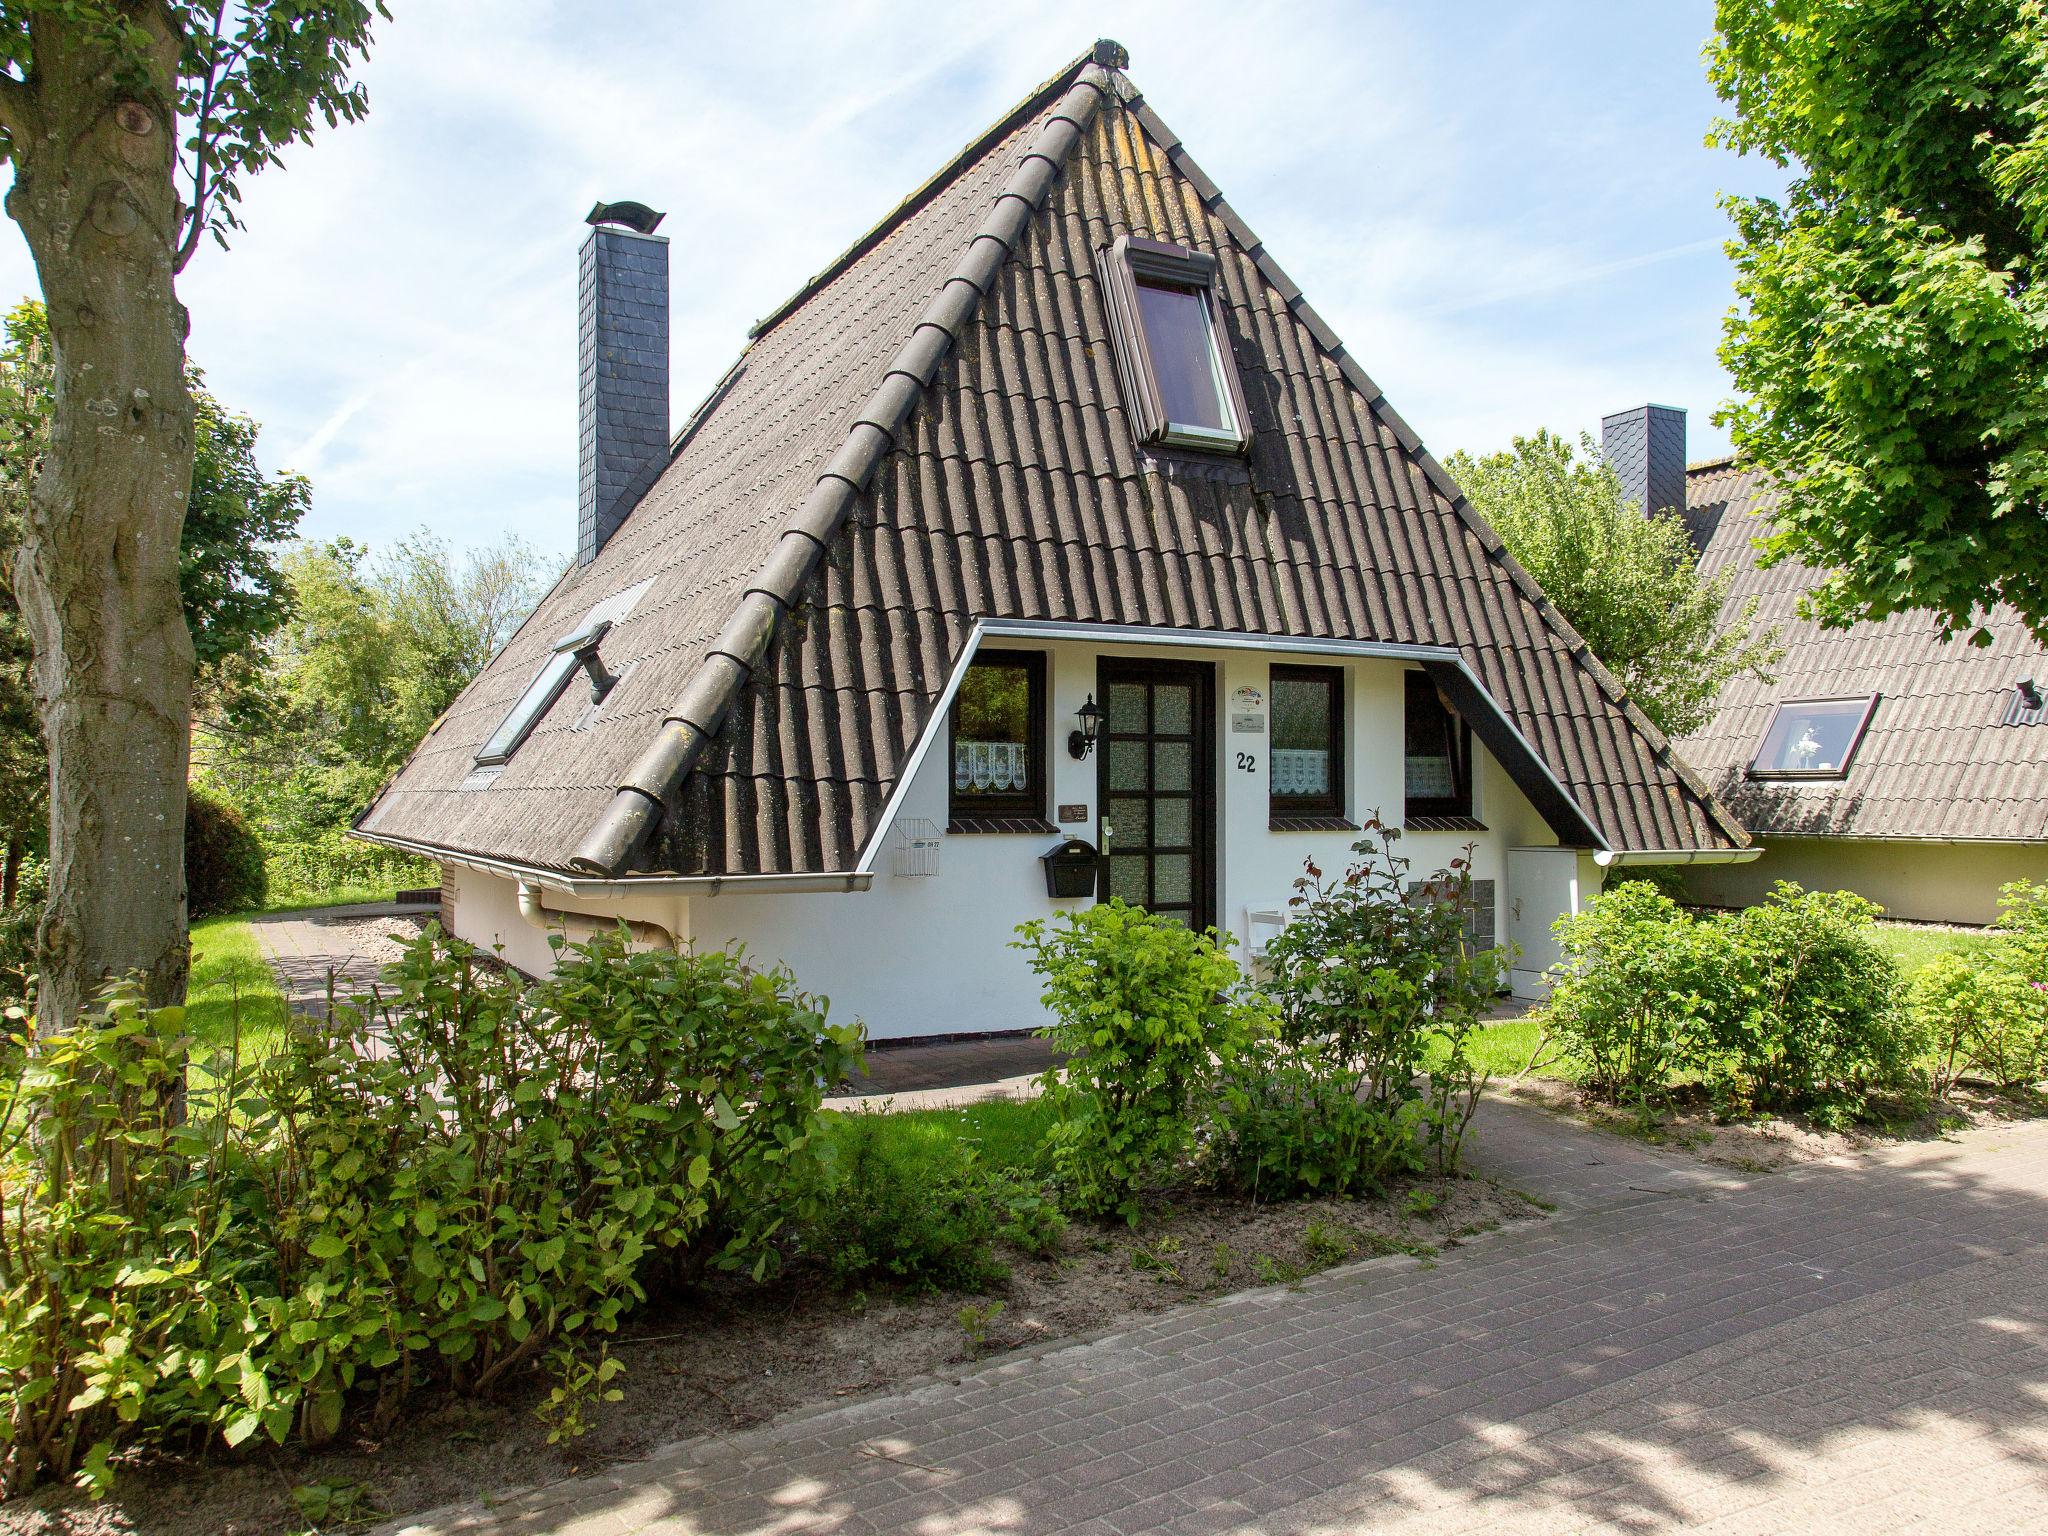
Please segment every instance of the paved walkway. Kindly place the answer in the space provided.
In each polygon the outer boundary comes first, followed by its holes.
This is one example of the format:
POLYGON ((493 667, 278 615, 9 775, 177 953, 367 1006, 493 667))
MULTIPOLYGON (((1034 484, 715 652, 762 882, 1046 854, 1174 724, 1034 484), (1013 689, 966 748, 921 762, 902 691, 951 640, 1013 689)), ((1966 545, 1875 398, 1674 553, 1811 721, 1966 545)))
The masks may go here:
POLYGON ((348 925, 361 919, 420 915, 433 909, 392 903, 367 903, 261 915, 250 919, 257 941, 278 977, 291 1013, 324 1017, 331 975, 338 999, 368 989, 378 978, 384 962, 361 952, 348 938, 348 925))
POLYGON ((2048 1531, 2048 1124, 2026 1125, 1745 1181, 1510 1105, 1483 1111, 1476 1159, 1494 1175, 1559 1202, 1556 1218, 1467 1244, 1430 1269, 1400 1258, 1334 1271, 1294 1290, 1269 1290, 1158 1315, 1115 1334, 728 1437, 702 1438, 613 1473, 407 1524, 415 1536, 715 1536, 903 1532, 924 1536, 1250 1532, 1716 1532, 2048 1531))

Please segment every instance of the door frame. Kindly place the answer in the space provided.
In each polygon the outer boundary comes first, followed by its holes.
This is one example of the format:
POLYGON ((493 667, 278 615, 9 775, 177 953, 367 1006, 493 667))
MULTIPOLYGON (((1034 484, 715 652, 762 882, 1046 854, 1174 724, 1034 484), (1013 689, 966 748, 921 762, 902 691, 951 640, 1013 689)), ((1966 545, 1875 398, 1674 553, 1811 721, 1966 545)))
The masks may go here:
MULTIPOLYGON (((1109 682, 1116 679, 1190 683, 1194 694, 1191 787, 1195 865, 1193 924, 1198 932, 1218 923, 1218 828, 1219 766, 1216 754, 1215 713, 1216 666, 1215 662, 1173 658, 1097 654, 1096 695, 1107 706, 1109 682)), ((1109 900, 1108 855, 1113 849, 1101 846, 1099 828, 1109 805, 1108 754, 1106 729, 1097 752, 1096 795, 1099 859, 1097 903, 1109 900)))

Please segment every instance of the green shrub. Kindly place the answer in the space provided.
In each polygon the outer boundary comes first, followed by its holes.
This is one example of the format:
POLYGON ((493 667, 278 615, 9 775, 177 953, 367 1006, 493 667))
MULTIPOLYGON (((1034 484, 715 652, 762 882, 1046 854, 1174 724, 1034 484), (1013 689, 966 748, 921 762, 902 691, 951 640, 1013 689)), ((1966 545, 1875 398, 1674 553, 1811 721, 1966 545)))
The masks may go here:
POLYGON ((750 971, 737 956, 630 952, 610 934, 567 952, 554 979, 531 988, 431 926, 369 999, 299 1031, 251 1076, 230 1056, 194 1073, 182 1124, 167 1116, 189 1064, 181 1009, 143 1010, 132 989, 116 989, 102 1014, 38 1048, 0 1089, 5 1226, 0 1235, 0 1477, 9 1492, 78 1468, 97 1490, 116 1445, 182 1429, 319 1442, 337 1431, 351 1393, 365 1396, 380 1418, 420 1383, 477 1391, 548 1352, 560 1376, 550 1413, 570 1433, 618 1367, 578 1342, 612 1330, 655 1266, 677 1259, 766 1273, 781 1225, 808 1214, 822 1091, 858 1060, 858 1030, 832 1026, 784 973, 750 971))
POLYGON ((825 1191, 806 1233, 806 1247, 818 1257, 838 1285, 851 1290, 883 1285, 918 1291, 984 1289, 1001 1281, 1007 1273, 993 1249, 1001 1218, 974 1149, 941 1127, 916 1125, 882 1112, 850 1115, 833 1127, 825 1191))
POLYGON ((1675 1068, 1699 1065, 1710 1042, 1717 998, 1724 989, 1726 954, 1718 929, 1695 920, 1647 882, 1625 881, 1603 891, 1582 913, 1562 917, 1554 924, 1563 956, 1551 993, 1541 1011, 1544 1026, 1584 1084, 1600 1096, 1643 1105, 1662 1092, 1675 1068))
POLYGON ((1727 993, 1717 1004, 1713 1025, 1717 1055, 1715 1085, 1733 1108, 1802 1109, 1832 1120, 1860 1114, 1871 1089, 1904 1086, 1914 1075, 1920 1048, 1902 1001, 1897 965, 1876 939, 1875 921, 1882 909, 1850 892, 1814 893, 1780 880, 1763 903, 1716 920, 1728 942, 1727 993))
POLYGON ((270 833, 265 834, 266 869, 271 899, 282 902, 316 901, 336 891, 392 891, 440 885, 440 874, 434 863, 351 838, 344 829, 334 829, 305 840, 292 840, 270 833))
POLYGON ((1945 1095, 1963 1075, 1982 1074, 2004 1089, 2039 1081, 2048 1067, 2048 1007, 2044 1007, 2044 994, 1993 953, 1976 960, 1946 954, 1927 964, 1914 975, 1908 991, 1908 1004, 1916 1030, 1929 1048, 1934 1092, 1945 1095))
POLYGON ((1066 1204, 1083 1215, 1116 1213, 1135 1224, 1143 1188, 1186 1160, 1194 1149, 1197 1107, 1207 1103, 1220 1077, 1261 1029, 1261 1010, 1243 995, 1238 968, 1225 952, 1226 936, 1195 932, 1166 918, 1115 901, 1021 925, 1019 944, 1044 982, 1043 999, 1056 1022, 1038 1032, 1067 1058, 1043 1078, 1046 1097, 1059 1118, 1047 1135, 1052 1167, 1066 1204))
POLYGON ((267 890, 263 847, 240 813, 232 807, 195 789, 188 794, 185 827, 185 854, 188 910, 194 918, 249 910, 263 905, 267 890))
POLYGON ((1264 1194, 1379 1189, 1391 1173, 1417 1166, 1425 1140, 1448 1172, 1484 1082, 1467 1049, 1468 1036, 1498 992, 1508 954, 1470 942, 1466 928, 1473 907, 1468 857, 1420 882, 1408 879, 1409 861, 1393 852, 1399 832, 1374 817, 1352 851, 1358 856, 1342 874, 1328 877, 1310 860, 1290 899, 1288 924, 1266 945, 1264 986, 1278 1031, 1271 1042, 1243 1055, 1231 1077, 1216 1161, 1226 1180, 1264 1194))
POLYGON ((33 992, 33 978, 38 967, 37 935, 41 917, 48 901, 48 867, 46 861, 32 853, 24 856, 19 870, 14 904, 0 913, 0 999, 27 999, 33 992))

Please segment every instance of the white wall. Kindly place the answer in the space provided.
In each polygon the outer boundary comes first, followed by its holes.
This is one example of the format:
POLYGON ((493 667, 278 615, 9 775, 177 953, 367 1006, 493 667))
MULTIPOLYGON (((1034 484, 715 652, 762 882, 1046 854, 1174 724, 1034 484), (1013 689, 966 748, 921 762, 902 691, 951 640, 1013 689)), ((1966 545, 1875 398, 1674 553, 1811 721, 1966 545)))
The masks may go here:
MULTIPOLYGON (((668 905, 679 938, 705 949, 742 944, 759 961, 785 962, 806 989, 829 998, 834 1017, 860 1017, 875 1039, 1028 1029, 1044 1023, 1036 981, 1022 953, 1010 947, 1017 923, 1092 902, 1048 898, 1038 857, 1058 841, 1051 833, 943 835, 936 876, 892 874, 892 846, 908 821, 947 826, 949 765, 942 735, 914 777, 882 846, 870 891, 752 895, 733 889, 668 905)), ((1244 944, 1251 909, 1283 906, 1308 857, 1329 873, 1343 869, 1358 833, 1269 831, 1268 735, 1231 731, 1228 701, 1239 686, 1255 686, 1270 704, 1270 667, 1277 662, 1341 666, 1346 673, 1346 811, 1357 822, 1376 812, 1398 826, 1403 803, 1403 663, 1234 650, 989 640, 986 648, 1048 650, 1050 806, 1085 805, 1087 816, 1060 833, 1097 842, 1096 760, 1073 761, 1065 744, 1077 710, 1096 689, 1099 655, 1197 660, 1215 665, 1217 923, 1244 944)), ((1406 834, 1399 845, 1417 879, 1442 867, 1474 842, 1474 877, 1496 880, 1497 915, 1508 910, 1506 848, 1557 841, 1513 782, 1476 744, 1475 812, 1486 832, 1406 834)), ((519 917, 512 882, 461 872, 456 929, 479 942, 503 941, 509 959, 527 969, 547 968, 546 939, 519 917)), ((548 894, 550 906, 596 907, 548 894)))

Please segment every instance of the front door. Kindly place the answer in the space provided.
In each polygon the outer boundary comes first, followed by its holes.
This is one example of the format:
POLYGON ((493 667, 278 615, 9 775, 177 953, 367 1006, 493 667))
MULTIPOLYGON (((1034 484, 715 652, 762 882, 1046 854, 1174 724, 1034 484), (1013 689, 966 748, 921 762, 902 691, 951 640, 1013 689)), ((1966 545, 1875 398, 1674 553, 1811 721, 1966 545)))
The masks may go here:
POLYGON ((1104 659, 1099 662, 1098 689, 1104 711, 1098 754, 1099 845, 1107 859, 1101 899, 1118 898, 1199 929, 1214 924, 1213 669, 1204 663, 1104 659))

